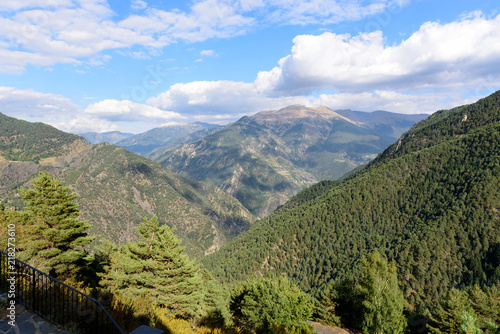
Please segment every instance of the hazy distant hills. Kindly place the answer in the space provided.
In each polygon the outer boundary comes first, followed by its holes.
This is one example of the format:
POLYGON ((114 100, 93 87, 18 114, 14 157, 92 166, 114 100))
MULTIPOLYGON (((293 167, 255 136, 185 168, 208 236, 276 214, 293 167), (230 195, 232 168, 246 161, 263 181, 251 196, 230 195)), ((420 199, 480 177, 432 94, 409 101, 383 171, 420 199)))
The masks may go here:
POLYGON ((341 279, 358 277, 360 260, 376 249, 396 263, 400 285, 411 306, 433 304, 450 288, 477 284, 486 286, 500 283, 500 91, 473 104, 449 110, 439 111, 414 126, 368 165, 343 180, 321 182, 297 194, 290 201, 219 251, 204 258, 204 264, 219 280, 232 282, 268 272, 285 273, 307 291, 316 290, 328 282, 341 279))
POLYGON ((153 158, 173 171, 191 179, 202 181, 219 187, 236 198, 254 214, 261 217, 266 216, 303 188, 323 179, 336 179, 358 166, 371 160, 417 121, 428 115, 403 115, 384 112, 366 113, 347 110, 336 112, 325 107, 309 108, 297 104, 278 110, 261 112, 251 117, 245 117, 218 131, 196 141, 182 145, 153 158))
POLYGON ((156 214, 160 221, 176 228, 175 233, 182 238, 189 254, 198 256, 213 251, 250 226, 256 220, 239 202, 216 187, 183 178, 155 162, 114 145, 103 143, 92 146, 81 137, 63 132, 44 124, 26 122, 0 114, 0 198, 8 205, 20 207, 22 203, 18 195, 17 188, 28 186, 29 180, 41 170, 56 176, 77 193, 83 220, 89 221, 92 225, 91 234, 121 242, 134 236, 136 227, 144 218, 156 214))
POLYGON ((110 132, 106 132, 102 133, 92 132, 80 133, 77 135, 84 137, 88 142, 92 144, 96 144, 106 142, 112 144, 114 144, 126 138, 133 136, 135 134, 129 133, 125 133, 118 131, 112 131, 110 132))
POLYGON ((138 154, 144 155, 144 156, 158 148, 172 145, 177 146, 175 143, 192 134, 200 132, 205 133, 211 129, 212 129, 218 126, 206 123, 193 123, 191 124, 172 125, 155 128, 143 133, 137 134, 123 139, 115 143, 116 145, 138 154))
POLYGON ((207 136, 223 129, 226 125, 220 125, 213 127, 208 127, 204 129, 194 132, 188 134, 182 137, 176 139, 163 146, 158 147, 147 153, 143 154, 145 156, 153 160, 155 160, 162 156, 167 152, 181 145, 197 141, 207 136))

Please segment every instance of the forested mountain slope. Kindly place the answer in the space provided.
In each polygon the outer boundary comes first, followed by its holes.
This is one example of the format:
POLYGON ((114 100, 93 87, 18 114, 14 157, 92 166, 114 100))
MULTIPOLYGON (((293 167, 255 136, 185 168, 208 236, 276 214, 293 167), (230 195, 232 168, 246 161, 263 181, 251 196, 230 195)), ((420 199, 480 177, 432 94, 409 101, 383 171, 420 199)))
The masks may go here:
POLYGON ((92 224, 91 235, 110 238, 118 243, 131 239, 135 234, 135 228, 146 217, 157 215, 160 222, 176 228, 175 233, 183 240, 189 254, 199 256, 215 250, 236 235, 249 227, 256 220, 239 202, 216 187, 183 178, 155 162, 114 145, 104 143, 92 146, 81 137, 65 133, 44 124, 21 121, 0 114, 0 198, 6 205, 20 208, 24 205, 18 194, 18 187, 27 187, 30 179, 37 175, 38 171, 46 171, 60 179, 77 194, 82 218, 92 224))
POLYGON ((475 284, 495 284, 500 278, 500 91, 473 104, 433 114, 430 118, 418 123, 365 168, 342 181, 325 181, 303 191, 294 197, 285 205, 217 252, 204 258, 204 265, 222 281, 234 281, 270 271, 287 273, 308 292, 331 280, 358 276, 360 258, 377 249, 397 264, 399 280, 405 295, 412 305, 432 303, 451 287, 475 284))
POLYGON ((403 127, 406 131, 417 120, 423 119, 424 115, 401 115, 385 113, 383 118, 376 114, 347 111, 359 120, 355 121, 325 107, 309 108, 299 105, 294 105, 278 110, 264 111, 250 117, 245 117, 221 130, 195 142, 188 143, 154 158, 173 171, 191 179, 203 181, 219 187, 236 198, 256 215, 262 217, 267 215, 302 189, 322 179, 336 179, 358 166, 369 161, 400 136, 403 127))

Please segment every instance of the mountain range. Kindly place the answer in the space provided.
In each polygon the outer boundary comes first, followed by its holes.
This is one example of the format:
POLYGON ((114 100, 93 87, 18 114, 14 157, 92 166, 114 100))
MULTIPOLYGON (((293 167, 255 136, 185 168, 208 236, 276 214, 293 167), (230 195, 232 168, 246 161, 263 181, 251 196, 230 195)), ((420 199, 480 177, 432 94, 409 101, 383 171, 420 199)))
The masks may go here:
POLYGON ((236 200, 216 187, 183 178, 151 160, 114 145, 106 143, 91 145, 83 138, 76 135, 65 133, 42 123, 30 123, 0 114, 0 197, 5 205, 20 208, 24 205, 18 194, 18 187, 29 187, 29 180, 37 175, 38 171, 46 171, 60 179, 77 194, 82 219, 87 220, 93 225, 90 234, 100 238, 107 237, 119 243, 132 238, 135 234, 135 227, 142 222, 145 217, 156 215, 161 223, 175 228, 175 233, 183 240, 189 254, 198 257, 215 250, 246 229, 255 221, 255 217, 236 200))
POLYGON ((258 215, 263 216, 285 202, 303 188, 324 177, 336 178, 374 157, 389 138, 407 128, 422 116, 344 111, 350 118, 326 108, 308 108, 301 106, 291 106, 280 110, 262 112, 226 126, 219 126, 202 123, 161 127, 136 135, 113 132, 101 134, 84 134, 92 141, 115 141, 116 145, 103 142, 92 145, 80 136, 65 133, 42 123, 30 123, 0 114, 0 196, 7 205, 20 208, 24 205, 18 194, 18 188, 28 186, 30 180, 40 171, 47 171, 61 180, 77 193, 83 218, 93 224, 91 235, 109 238, 120 243, 133 237, 135 228, 146 216, 157 215, 160 222, 176 228, 176 233, 183 239, 189 254, 199 257, 214 251, 251 226, 258 215), (174 168, 177 157, 172 153, 188 151, 188 159, 183 158, 184 168, 174 168), (162 162, 167 168, 130 150, 138 152, 162 162), (189 177, 179 176, 176 171, 189 177), (322 165, 325 160, 331 164, 322 165))
POLYGON ((416 307, 434 305, 450 288, 474 285, 486 286, 500 283, 500 91, 473 104, 437 112, 414 126, 363 168, 340 180, 320 182, 302 191, 277 210, 215 253, 203 258, 204 266, 222 281, 233 282, 268 273, 285 274, 295 280, 305 291, 316 292, 333 282, 356 280, 359 276, 361 260, 376 249, 396 264, 400 286, 412 309, 416 307))
POLYGON ((337 179, 358 166, 367 163, 415 123, 428 115, 404 115, 378 111, 371 113, 344 110, 334 111, 325 107, 310 108, 299 105, 294 105, 278 110, 264 111, 249 117, 244 117, 222 129, 193 142, 189 142, 162 153, 151 157, 178 174, 191 179, 201 181, 217 186, 237 199, 256 216, 263 217, 269 214, 302 189, 324 179, 337 179))

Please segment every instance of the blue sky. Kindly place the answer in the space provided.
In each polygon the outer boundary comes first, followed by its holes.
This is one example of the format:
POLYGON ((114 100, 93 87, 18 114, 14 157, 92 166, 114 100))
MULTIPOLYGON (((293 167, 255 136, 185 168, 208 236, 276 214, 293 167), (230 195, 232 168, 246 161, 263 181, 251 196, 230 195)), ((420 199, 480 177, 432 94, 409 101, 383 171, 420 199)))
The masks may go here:
POLYGON ((202 0, 189 2, 161 0, 154 1, 136 0, 3 0, 0 4, 0 113, 31 121, 42 121, 68 132, 96 131, 100 132, 116 130, 137 133, 159 126, 200 121, 224 124, 263 110, 277 109, 291 104, 371 111, 380 109, 402 113, 428 113, 473 102, 500 89, 500 3, 496 0, 439 0, 324 0, 306 1, 284 0, 202 0))

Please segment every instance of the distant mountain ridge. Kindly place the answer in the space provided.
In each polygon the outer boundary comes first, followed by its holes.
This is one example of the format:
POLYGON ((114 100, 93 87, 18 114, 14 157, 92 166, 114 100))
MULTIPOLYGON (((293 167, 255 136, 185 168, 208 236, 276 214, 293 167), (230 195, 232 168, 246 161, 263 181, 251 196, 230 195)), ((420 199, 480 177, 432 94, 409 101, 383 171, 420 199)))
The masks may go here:
POLYGON ((218 126, 206 123, 193 123, 191 124, 170 125, 154 128, 148 131, 128 137, 117 142, 115 144, 132 152, 146 156, 155 149, 173 144, 185 137, 192 134, 203 130, 208 131, 218 126))
POLYGON ((112 131, 108 132, 102 132, 104 133, 92 132, 78 133, 78 135, 84 137, 88 142, 92 144, 96 144, 100 143, 107 142, 111 144, 114 144, 126 138, 133 136, 135 134, 129 133, 125 133, 118 131, 112 131))
POLYGON ((261 217, 266 216, 303 188, 323 179, 336 179, 358 166, 371 160, 417 121, 422 119, 428 115, 401 115, 388 113, 382 117, 376 114, 348 111, 334 111, 325 107, 310 108, 299 105, 294 105, 278 110, 263 111, 250 117, 244 117, 220 130, 194 142, 184 144, 153 158, 173 171, 191 179, 202 181, 219 187, 239 200, 254 214, 261 217), (355 117, 354 121, 342 113, 355 117))
POLYGON ((66 184, 78 195, 77 201, 80 205, 81 217, 93 226, 89 234, 109 238, 119 243, 135 237, 135 228, 146 217, 157 215, 160 222, 176 228, 175 232, 184 242, 190 255, 200 257, 219 248, 233 237, 249 227, 256 219, 239 202, 216 187, 183 178, 155 162, 114 145, 106 143, 91 145, 81 137, 63 132, 42 123, 30 123, 0 114, 0 198, 5 205, 19 208, 24 205, 18 194, 18 188, 28 186, 30 179, 40 171, 46 171, 62 180, 66 184))

